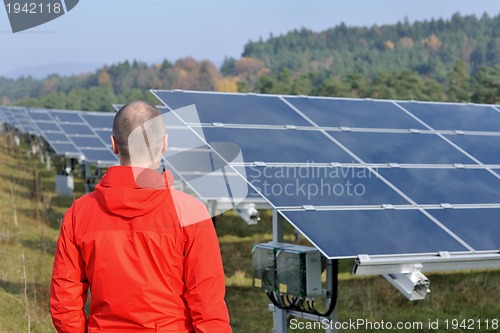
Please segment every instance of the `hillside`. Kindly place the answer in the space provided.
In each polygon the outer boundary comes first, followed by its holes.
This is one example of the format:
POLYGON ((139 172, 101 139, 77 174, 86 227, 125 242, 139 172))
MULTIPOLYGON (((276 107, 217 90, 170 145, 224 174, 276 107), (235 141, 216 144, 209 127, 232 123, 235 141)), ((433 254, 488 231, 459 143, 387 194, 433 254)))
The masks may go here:
POLYGON ((410 23, 406 21, 391 25, 364 27, 350 27, 343 24, 325 31, 317 32, 305 29, 295 30, 286 34, 246 44, 242 56, 260 60, 275 74, 287 69, 299 73, 322 72, 325 78, 333 75, 344 76, 354 72, 364 77, 374 77, 383 71, 389 72, 407 70, 435 78, 441 82, 447 81, 446 73, 450 71, 458 60, 463 61, 468 72, 475 75, 482 66, 491 67, 500 63, 500 38, 497 33, 500 29, 500 15, 489 17, 486 13, 479 19, 474 16, 462 16, 458 13, 448 20, 443 19, 410 23))

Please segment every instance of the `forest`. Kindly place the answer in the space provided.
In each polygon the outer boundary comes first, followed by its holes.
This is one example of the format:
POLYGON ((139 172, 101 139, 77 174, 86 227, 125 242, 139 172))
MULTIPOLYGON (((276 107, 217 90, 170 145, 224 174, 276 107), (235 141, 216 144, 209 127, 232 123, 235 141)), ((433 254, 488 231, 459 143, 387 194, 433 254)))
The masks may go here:
POLYGON ((445 101, 484 103, 500 103, 500 36, 496 32, 500 31, 500 15, 491 17, 486 14, 479 18, 473 15, 463 16, 457 13, 450 18, 410 23, 406 20, 390 25, 363 27, 351 27, 344 24, 319 32, 303 29, 291 31, 285 34, 247 42, 239 59, 227 57, 219 68, 210 60, 198 60, 188 57, 172 61, 165 59, 162 63, 150 64, 137 60, 128 61, 104 66, 93 72, 72 76, 61 76, 54 74, 42 79, 23 77, 16 79, 0 78, 0 104, 65 109, 103 111, 112 111, 111 103, 123 103, 135 99, 144 99, 155 102, 148 89, 174 89, 309 95, 388 99, 445 101))

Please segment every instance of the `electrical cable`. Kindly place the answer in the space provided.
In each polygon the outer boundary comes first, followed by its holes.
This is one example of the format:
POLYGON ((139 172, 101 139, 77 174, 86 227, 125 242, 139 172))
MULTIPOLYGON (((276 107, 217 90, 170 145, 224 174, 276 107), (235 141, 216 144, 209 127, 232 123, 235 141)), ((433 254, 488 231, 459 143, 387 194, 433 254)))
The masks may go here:
POLYGON ((330 302, 329 306, 326 312, 322 313, 319 312, 313 307, 314 314, 324 317, 329 317, 332 313, 334 310, 336 306, 338 295, 338 271, 339 273, 338 264, 338 260, 332 260, 332 281, 331 290, 332 294, 330 298, 326 298, 330 300, 330 302))
POLYGON ((306 313, 317 315, 323 317, 329 317, 333 312, 336 306, 337 301, 338 297, 338 260, 332 260, 332 278, 331 293, 330 297, 325 298, 329 301, 329 305, 327 311, 323 313, 316 310, 315 305, 315 299, 305 299, 288 295, 280 294, 278 296, 276 292, 267 292, 267 296, 271 301, 273 305, 281 309, 290 310, 297 310, 306 313))
POLYGON ((279 308, 281 308, 281 306, 278 301, 277 301, 273 292, 267 292, 267 295, 268 297, 271 301, 273 305, 279 308))

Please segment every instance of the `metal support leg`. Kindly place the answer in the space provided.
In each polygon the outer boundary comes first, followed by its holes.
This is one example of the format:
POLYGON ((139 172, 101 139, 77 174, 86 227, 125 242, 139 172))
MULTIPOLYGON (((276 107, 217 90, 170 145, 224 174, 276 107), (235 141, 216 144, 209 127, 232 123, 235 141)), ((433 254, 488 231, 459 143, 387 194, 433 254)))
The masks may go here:
MULTIPOLYGON (((332 290, 334 274, 335 274, 333 268, 332 264, 339 264, 337 263, 333 263, 332 259, 327 259, 326 272, 326 285, 327 297, 332 297, 332 294, 336 291, 332 290)), ((331 322, 335 323, 338 321, 338 317, 337 306, 336 306, 330 317, 331 322)), ((330 326, 326 329, 326 333, 336 333, 339 331, 333 326, 335 325, 328 325, 330 326)), ((330 305, 328 301, 326 305, 328 309, 330 305)))
POLYGON ((72 163, 71 159, 67 158, 66 161, 66 165, 65 174, 68 175, 72 174, 73 172, 72 167, 72 163))
POLYGON ((51 162, 50 155, 48 151, 45 152, 46 169, 48 171, 49 171, 51 166, 51 162))
MULTIPOLYGON (((288 327, 288 315, 286 310, 274 307, 273 316, 273 333, 287 333, 288 327)), ((284 238, 284 226, 283 219, 276 209, 273 209, 272 222, 272 229, 273 241, 278 242, 283 242, 284 238)))
POLYGON ((283 242, 284 238, 284 226, 283 219, 276 209, 273 209, 272 222, 272 231, 273 241, 276 242, 283 242))
POLYGON ((83 168, 83 176, 85 183, 84 182, 85 192, 88 193, 91 191, 91 171, 90 164, 86 163, 84 163, 83 168))
POLYGON ((273 316, 274 316, 273 321, 273 333, 286 333, 288 328, 287 313, 287 311, 283 309, 277 308, 279 307, 274 307, 273 316))

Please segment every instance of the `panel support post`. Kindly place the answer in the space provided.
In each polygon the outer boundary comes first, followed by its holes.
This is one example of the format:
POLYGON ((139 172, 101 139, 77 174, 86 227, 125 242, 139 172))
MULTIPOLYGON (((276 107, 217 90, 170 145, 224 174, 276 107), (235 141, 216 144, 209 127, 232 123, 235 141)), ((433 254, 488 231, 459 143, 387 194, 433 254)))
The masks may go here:
MULTIPOLYGON (((273 312, 273 333, 287 333, 288 327, 288 315, 286 309, 281 309, 275 306, 273 312)), ((274 242, 283 242, 284 238, 284 224, 283 219, 276 209, 273 209, 272 222, 272 234, 274 242)))
MULTIPOLYGON (((332 298, 332 295, 338 291, 333 290, 334 282, 333 284, 334 274, 338 274, 336 269, 334 272, 333 265, 338 265, 338 262, 327 258, 326 271, 326 292, 328 297, 332 298)), ((338 312, 336 305, 330 317, 330 323, 337 323, 338 319, 338 312)), ((328 333, 338 333, 338 329, 333 325, 328 325, 328 327, 325 331, 328 333)), ((329 308, 331 300, 327 302, 326 307, 329 308)))
POLYGON ((284 240, 284 227, 283 218, 278 212, 276 209, 273 209, 272 222, 272 231, 273 241, 276 242, 283 242, 284 240))
POLYGON ((51 167, 51 160, 50 155, 48 151, 46 151, 45 154, 45 158, 46 170, 49 171, 51 167))
POLYGON ((91 175, 90 177, 91 171, 90 164, 85 162, 83 165, 83 173, 85 192, 88 193, 91 191, 91 175))
POLYGON ((273 333, 287 333, 288 326, 287 315, 287 311, 283 309, 281 309, 275 306, 273 312, 273 333))

